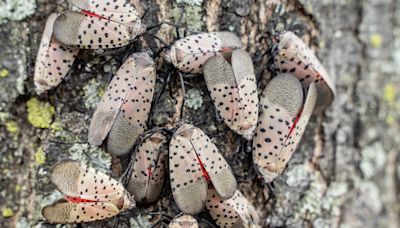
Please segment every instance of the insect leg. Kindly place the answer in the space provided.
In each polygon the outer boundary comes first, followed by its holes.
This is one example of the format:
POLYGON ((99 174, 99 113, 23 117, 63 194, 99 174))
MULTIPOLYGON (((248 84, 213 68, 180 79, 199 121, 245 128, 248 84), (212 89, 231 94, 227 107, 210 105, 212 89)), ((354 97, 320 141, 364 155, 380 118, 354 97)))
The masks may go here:
POLYGON ((202 221, 200 222, 203 222, 207 224, 206 228, 207 227, 211 228, 215 228, 219 227, 213 224, 213 223, 208 220, 204 218, 199 219, 202 221))
POLYGON ((181 38, 179 31, 179 26, 183 18, 184 12, 184 7, 181 7, 181 11, 182 9, 180 16, 178 20, 178 24, 177 22, 178 26, 176 27, 176 31, 177 37, 178 39, 182 39, 181 38))
POLYGON ((178 28, 179 28, 179 26, 170 22, 166 21, 163 21, 155 25, 153 25, 151 26, 146 28, 146 31, 148 31, 159 27, 165 24, 171 26, 178 28))
POLYGON ((152 227, 165 227, 161 224, 165 224, 165 223, 169 224, 173 219, 173 217, 169 215, 162 212, 148 212, 150 213, 146 213, 152 216, 157 215, 161 216, 161 217, 156 223, 151 226, 152 227))
POLYGON ((245 154, 251 154, 252 150, 252 145, 251 141, 249 141, 243 138, 241 138, 242 142, 242 146, 244 150, 243 150, 245 154))
POLYGON ((180 119, 182 119, 184 110, 185 99, 186 93, 185 88, 184 81, 182 73, 178 71, 178 76, 179 74, 181 84, 183 99, 181 108, 180 119))

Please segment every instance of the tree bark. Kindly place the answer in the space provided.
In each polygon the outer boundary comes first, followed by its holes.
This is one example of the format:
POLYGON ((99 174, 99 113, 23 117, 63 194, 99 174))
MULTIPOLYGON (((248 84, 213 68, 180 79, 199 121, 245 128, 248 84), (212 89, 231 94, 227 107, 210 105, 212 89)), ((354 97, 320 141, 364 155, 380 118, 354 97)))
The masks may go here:
MULTIPOLYGON (((183 120, 178 120, 183 99, 180 82, 175 70, 161 58, 157 58, 158 70, 156 93, 162 92, 163 84, 170 74, 170 82, 155 105, 149 123, 150 128, 157 126, 174 127, 179 121, 193 123, 204 130, 213 140, 231 165, 239 182, 239 188, 261 213, 262 227, 399 227, 398 193, 399 187, 400 97, 398 93, 400 54, 400 0, 363 1, 325 0, 180 0, 173 1, 153 0, 133 0, 142 14, 145 10, 144 23, 150 26, 166 20, 179 25, 180 34, 204 31, 232 31, 240 36, 245 48, 252 56, 261 93, 272 74, 269 70, 270 51, 274 35, 284 30, 295 31, 314 50, 336 83, 337 95, 333 104, 323 115, 312 117, 299 147, 282 175, 273 182, 273 192, 259 181, 253 171, 251 154, 243 143, 237 149, 239 137, 229 130, 217 115, 204 83, 203 77, 185 78, 186 96, 183 120), (183 12, 182 21, 178 21, 183 12)), ((41 216, 41 208, 62 196, 48 180, 50 167, 61 159, 68 158, 91 162, 94 166, 112 170, 115 176, 120 176, 127 164, 127 158, 112 157, 105 152, 105 146, 98 148, 87 145, 87 132, 91 116, 107 83, 118 68, 129 50, 136 52, 149 48, 155 53, 165 45, 150 35, 145 35, 130 46, 113 51, 82 51, 67 78, 59 87, 39 96, 33 89, 33 68, 45 20, 51 12, 63 12, 68 6, 65 1, 40 0, 36 1, 8 0, 0 4, 0 11, 5 12, 0 18, 0 167, 0 227, 50 227, 41 216)), ((173 200, 167 177, 160 201, 154 204, 138 207, 113 219, 81 225, 91 227, 148 227, 154 224, 165 226, 179 211, 173 200), (163 215, 148 215, 158 211, 163 215)), ((151 31, 166 44, 170 44, 178 37, 173 26, 163 25, 151 31)), ((211 218, 204 212, 196 217, 203 226, 207 227, 211 218)))

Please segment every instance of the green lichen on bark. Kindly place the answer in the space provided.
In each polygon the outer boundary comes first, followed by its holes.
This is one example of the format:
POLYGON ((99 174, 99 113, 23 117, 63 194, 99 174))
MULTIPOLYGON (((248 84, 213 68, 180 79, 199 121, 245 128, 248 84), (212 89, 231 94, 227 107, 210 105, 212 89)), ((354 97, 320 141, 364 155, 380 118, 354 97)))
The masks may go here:
POLYGON ((104 89, 99 89, 100 84, 94 79, 92 79, 83 87, 85 103, 85 107, 89 109, 95 109, 102 96, 104 92, 104 89))
POLYGON ((0 78, 4 78, 9 76, 9 71, 6 69, 2 69, 0 72, 0 78))
MULTIPOLYGON (((241 186, 241 190, 257 194, 251 202, 262 205, 266 216, 262 218, 263 226, 312 227, 389 227, 394 223, 388 212, 399 213, 391 193, 390 180, 395 187, 399 182, 400 164, 397 160, 400 137, 400 98, 398 94, 400 53, 399 0, 379 1, 325 1, 311 0, 289 1, 247 1, 229 0, 221 2, 221 17, 217 19, 219 28, 234 31, 244 39, 246 50, 250 50, 257 67, 264 71, 267 65, 257 63, 268 47, 254 46, 268 39, 272 31, 299 30, 306 36, 337 84, 338 95, 335 102, 323 117, 313 118, 303 139, 302 144, 283 174, 274 182, 275 192, 270 198, 266 197, 267 189, 254 180, 250 188, 241 186), (279 2, 271 11, 268 3, 279 2), (392 174, 388 171, 393 164, 395 169, 392 174), (239 4, 243 9, 237 11, 239 4)), ((106 82, 106 76, 83 82, 82 87, 69 89, 65 84, 41 97, 36 101, 54 106, 54 110, 43 116, 40 111, 34 111, 42 119, 37 126, 45 125, 47 129, 33 128, 29 120, 26 103, 32 98, 33 82, 28 77, 32 72, 35 53, 46 14, 33 16, 31 21, 16 22, 34 13, 35 1, 4 0, 0 5, 0 24, 3 23, 0 68, 0 140, 6 147, 1 153, 1 180, 8 185, 1 185, 0 203, 2 211, 7 216, 1 218, 0 225, 7 227, 10 223, 19 227, 50 226, 43 223, 39 210, 62 196, 48 181, 50 167, 60 159, 69 158, 86 161, 105 170, 110 170, 111 158, 102 148, 93 147, 86 144, 88 122, 102 92, 101 88, 106 82), (76 97, 82 95, 81 101, 75 103, 76 97)), ((188 89, 186 112, 197 112, 199 116, 213 116, 202 128, 228 153, 234 151, 235 137, 229 132, 221 121, 215 120, 212 105, 207 94, 193 93, 188 89)), ((180 16, 179 4, 186 6, 182 24, 194 31, 205 31, 206 11, 204 5, 219 1, 187 0, 173 1, 172 12, 175 22, 180 16)), ((161 126, 169 121, 179 99, 164 94, 157 105, 153 123, 161 126)), ((109 64, 100 67, 100 73, 93 66, 100 65, 100 59, 85 51, 82 60, 91 59, 89 64, 78 67, 71 79, 87 78, 88 72, 98 75, 110 71, 109 64)), ((175 215, 173 200, 166 190, 166 195, 159 204, 148 207, 139 207, 139 212, 160 211, 175 215)), ((131 214, 125 225, 135 227, 143 227, 149 225, 150 216, 131 214)), ((231 163, 239 177, 243 174, 240 169, 252 155, 243 155, 243 159, 231 159, 231 163)), ((54 10, 54 2, 38 1, 38 12, 48 14, 54 10)), ((195 91, 207 91, 202 86, 189 79, 188 84, 194 84, 195 91)), ((159 8, 153 1, 147 1, 148 7, 159 8)), ((108 58, 121 57, 114 55, 108 58)))
POLYGON ((187 91, 185 98, 185 106, 194 110, 196 110, 200 108, 203 104, 203 97, 202 92, 196 89, 191 89, 187 91))
POLYGON ((0 25, 10 20, 14 21, 18 21, 22 20, 31 15, 35 12, 36 8, 36 1, 34 0, 5 0, 1 2, 0 3, 0 25))
POLYGON ((111 166, 111 156, 103 150, 100 148, 86 144, 75 143, 68 149, 68 153, 70 154, 69 158, 71 159, 80 161, 85 163, 89 163, 100 169, 105 170, 109 170, 111 166))
POLYGON ((380 143, 376 143, 372 145, 367 147, 362 150, 362 159, 360 164, 360 168, 365 178, 366 179, 370 179, 377 175, 377 174, 383 170, 386 163, 387 152, 384 149, 382 144, 380 143))
POLYGON ((8 208, 6 207, 2 209, 2 216, 5 218, 12 217, 14 214, 11 208, 8 208))
POLYGON ((27 101, 28 120, 34 127, 41 128, 50 128, 51 124, 53 120, 53 115, 55 111, 55 109, 53 106, 46 102, 42 102, 40 101, 36 98, 31 98, 31 99, 27 101))
POLYGON ((205 22, 203 18, 203 6, 202 8, 203 1, 201 0, 178 0, 172 11, 172 14, 174 18, 176 23, 179 21, 177 21, 181 16, 183 12, 183 14, 182 21, 186 23, 188 29, 192 30, 193 31, 201 31, 204 26, 205 22), (184 6, 183 10, 182 12, 182 8, 178 6, 179 4, 184 6))
POLYGON ((144 215, 140 214, 135 217, 133 217, 129 220, 131 228, 142 228, 151 227, 153 226, 151 222, 150 223, 151 216, 147 215, 144 215))
POLYGON ((36 164, 39 165, 43 165, 45 163, 46 159, 46 155, 44 151, 43 147, 39 147, 36 151, 34 155, 36 164))

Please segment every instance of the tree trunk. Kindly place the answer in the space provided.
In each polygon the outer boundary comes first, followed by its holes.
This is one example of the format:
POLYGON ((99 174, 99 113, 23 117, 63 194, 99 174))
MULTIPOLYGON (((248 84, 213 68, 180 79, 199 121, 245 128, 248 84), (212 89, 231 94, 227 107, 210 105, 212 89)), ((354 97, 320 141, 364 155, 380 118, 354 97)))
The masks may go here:
MULTIPOLYGON (((399 211, 397 201, 399 190, 400 97, 398 93, 400 54, 400 0, 363 1, 323 0, 181 0, 173 1, 151 0, 132 0, 141 4, 140 12, 147 10, 143 22, 150 27, 162 21, 171 21, 177 24, 180 16, 184 13, 179 25, 180 35, 193 32, 230 30, 240 36, 246 49, 252 55, 261 92, 271 76, 268 65, 273 36, 284 30, 294 31, 314 49, 336 84, 337 95, 333 104, 323 115, 312 117, 299 147, 282 175, 273 182, 273 192, 258 180, 252 168, 251 153, 244 147, 237 148, 239 137, 229 130, 217 115, 204 83, 203 77, 185 78, 186 97, 183 121, 193 123, 204 130, 214 141, 230 163, 240 183, 239 188, 261 213, 263 227, 399 227, 399 211)), ((0 3, 0 96, 0 195, 0 227, 48 227, 41 216, 41 208, 62 196, 48 180, 50 167, 63 158, 69 158, 91 162, 94 166, 112 169, 115 176, 120 176, 127 164, 126 158, 111 157, 105 149, 87 145, 87 132, 91 116, 107 83, 118 68, 129 50, 139 51, 148 47, 155 53, 164 45, 150 35, 145 35, 128 48, 122 48, 115 51, 82 51, 71 72, 60 86, 39 97, 33 89, 33 68, 45 20, 51 12, 61 12, 67 9, 66 1, 30 0, 7 0, 0 3)), ((156 224, 165 226, 179 211, 173 200, 168 179, 166 180, 162 195, 157 203, 138 207, 113 219, 82 225, 97 227, 146 227, 156 224), (148 215, 158 211, 163 215, 148 215)), ((150 127, 159 126, 173 127, 179 120, 180 109, 183 99, 179 77, 170 65, 158 57, 158 77, 156 93, 162 92, 163 83, 170 74, 170 82, 155 105, 149 123, 150 127)), ((168 45, 176 39, 175 27, 163 25, 150 31, 168 45)), ((207 228, 211 219, 205 212, 195 217, 207 228)))

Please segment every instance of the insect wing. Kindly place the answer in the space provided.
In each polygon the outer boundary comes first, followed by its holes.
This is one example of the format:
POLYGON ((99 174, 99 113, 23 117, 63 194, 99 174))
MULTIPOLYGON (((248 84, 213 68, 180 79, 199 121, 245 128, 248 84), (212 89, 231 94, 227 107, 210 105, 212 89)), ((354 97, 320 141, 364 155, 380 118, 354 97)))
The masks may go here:
POLYGON ((202 163, 210 178, 213 185, 221 197, 225 199, 232 197, 235 192, 237 187, 237 183, 235 178, 230 167, 227 163, 224 158, 218 150, 214 143, 212 143, 210 138, 202 131, 198 128, 193 128, 193 133, 191 137, 191 143, 193 146, 199 159, 202 163))
POLYGON ((255 129, 257 124, 258 116, 258 104, 259 104, 257 88, 256 79, 254 72, 254 69, 251 57, 247 52, 240 50, 235 50, 232 54, 232 66, 236 80, 237 88, 239 95, 239 110, 241 118, 239 128, 244 137, 248 139, 248 140, 252 138, 255 129))
POLYGON ((281 35, 277 54, 275 57, 275 64, 281 73, 291 73, 299 79, 305 91, 311 83, 315 83, 318 91, 318 95, 316 107, 313 113, 319 113, 328 107, 333 101, 335 94, 335 87, 333 82, 325 69, 315 55, 303 41, 292 32, 286 32, 281 35))
POLYGON ((301 107, 303 102, 303 90, 300 83, 297 78, 288 74, 284 74, 276 77, 269 83, 263 92, 260 101, 260 115, 255 137, 253 141, 253 160, 259 170, 263 175, 265 181, 269 182, 279 175, 280 168, 278 165, 280 160, 284 159, 282 156, 281 151, 284 146, 293 125, 301 107))
POLYGON ((41 93, 55 87, 61 83, 63 78, 66 76, 76 57, 80 49, 71 47, 66 47, 57 42, 53 37, 53 24, 57 17, 57 13, 52 13, 47 20, 41 41, 35 65, 34 81, 36 92, 41 93))
POLYGON ((150 135, 139 144, 134 154, 131 174, 127 188, 134 196, 137 201, 143 201, 147 203, 156 201, 161 191, 164 180, 164 160, 165 162, 164 151, 166 142, 166 138, 161 132, 157 132, 150 135))
POLYGON ((66 202, 58 202, 51 205, 45 206, 42 210, 42 215, 48 222, 53 223, 76 223, 89 222, 93 221, 100 220, 112 217, 120 213, 120 209, 117 208, 114 204, 105 202, 99 202, 81 203, 77 204, 66 202))
POLYGON ((60 42, 65 45, 74 46, 85 49, 103 49, 120 47, 127 45, 133 37, 131 38, 130 30, 128 25, 122 24, 108 20, 104 18, 72 11, 68 11, 61 14, 54 23, 54 37, 60 42))
POLYGON ((247 139, 251 139, 255 129, 258 117, 258 113, 257 109, 258 105, 258 100, 257 87, 255 83, 255 78, 252 64, 250 56, 244 51, 237 50, 232 53, 232 64, 234 64, 234 68, 222 57, 218 56, 212 57, 207 61, 204 67, 204 75, 209 92, 218 112, 230 129, 243 136, 247 139))
POLYGON ((221 42, 218 38, 215 33, 201 33, 201 34, 189 36, 177 41, 173 46, 170 53, 171 62, 181 71, 183 72, 196 74, 201 72, 203 65, 207 59, 217 54, 218 53, 218 49, 221 45, 221 42))
POLYGON ((76 161, 67 160, 59 163, 54 166, 51 172, 51 180, 61 192, 69 196, 91 201, 102 202, 110 202, 120 209, 127 209, 133 206, 134 204, 127 192, 121 183, 117 181, 108 175, 98 171, 91 167, 83 165, 76 161))
POLYGON ((237 212, 224 201, 218 194, 215 189, 209 189, 208 191, 206 205, 205 203, 206 208, 213 219, 216 221, 217 225, 227 227, 232 227, 236 224, 240 224, 240 218, 237 212))
POLYGON ((190 138, 193 133, 193 126, 185 124, 180 127, 175 134, 170 143, 169 152, 169 163, 171 187, 174 198, 181 211, 188 214, 197 214, 203 209, 207 194, 207 183, 205 179, 194 148, 191 143, 190 138))
POLYGON ((140 22, 140 19, 136 9, 129 1, 123 0, 92 0, 68 0, 69 3, 79 8, 95 14, 107 19, 120 23, 126 23, 139 20, 140 22))
POLYGON ((280 167, 280 173, 282 171, 290 159, 292 155, 295 151, 303 135, 310 118, 313 112, 317 99, 317 91, 315 83, 311 83, 309 87, 308 93, 303 109, 299 118, 292 132, 287 139, 281 153, 283 158, 284 159, 278 160, 278 167, 280 167))
POLYGON ((259 216, 254 208, 247 199, 243 196, 239 190, 237 190, 232 198, 225 200, 222 199, 214 189, 209 189, 206 203, 206 207, 209 212, 211 216, 216 222, 218 226, 225 227, 259 227, 259 216))
MULTIPOLYGON (((147 121, 149 117, 156 79, 156 73, 154 62, 148 54, 144 53, 137 53, 133 55, 134 60, 137 64, 137 73, 133 75, 133 81, 131 85, 128 85, 133 89, 129 89, 125 98, 120 108, 120 112, 117 117, 110 131, 108 139, 108 149, 110 153, 120 155, 128 153, 132 148, 139 135, 144 132, 147 126, 147 121)), ((132 69, 125 69, 124 75, 130 75, 132 69)), ((124 81, 128 82, 129 78, 125 77, 124 81)))
POLYGON ((226 200, 226 203, 234 209, 237 213, 241 219, 241 221, 245 226, 252 227, 261 227, 257 224, 259 224, 259 216, 257 212, 253 206, 242 193, 238 190, 237 190, 232 198, 226 200))
POLYGON ((172 47, 170 51, 167 55, 167 57, 181 72, 196 74, 201 73, 203 65, 207 60, 209 58, 216 55, 222 55, 223 52, 231 51, 238 48, 242 46, 240 41, 235 34, 228 32, 216 32, 212 33, 202 33, 195 35, 189 36, 177 41, 172 47))
POLYGON ((108 134, 110 130, 116 119, 121 107, 124 102, 129 91, 133 90, 134 81, 138 71, 138 67, 133 58, 129 57, 125 62, 119 69, 109 84, 106 91, 97 107, 96 111, 94 113, 90 124, 88 140, 90 144, 95 145, 101 145, 103 141, 108 134))

